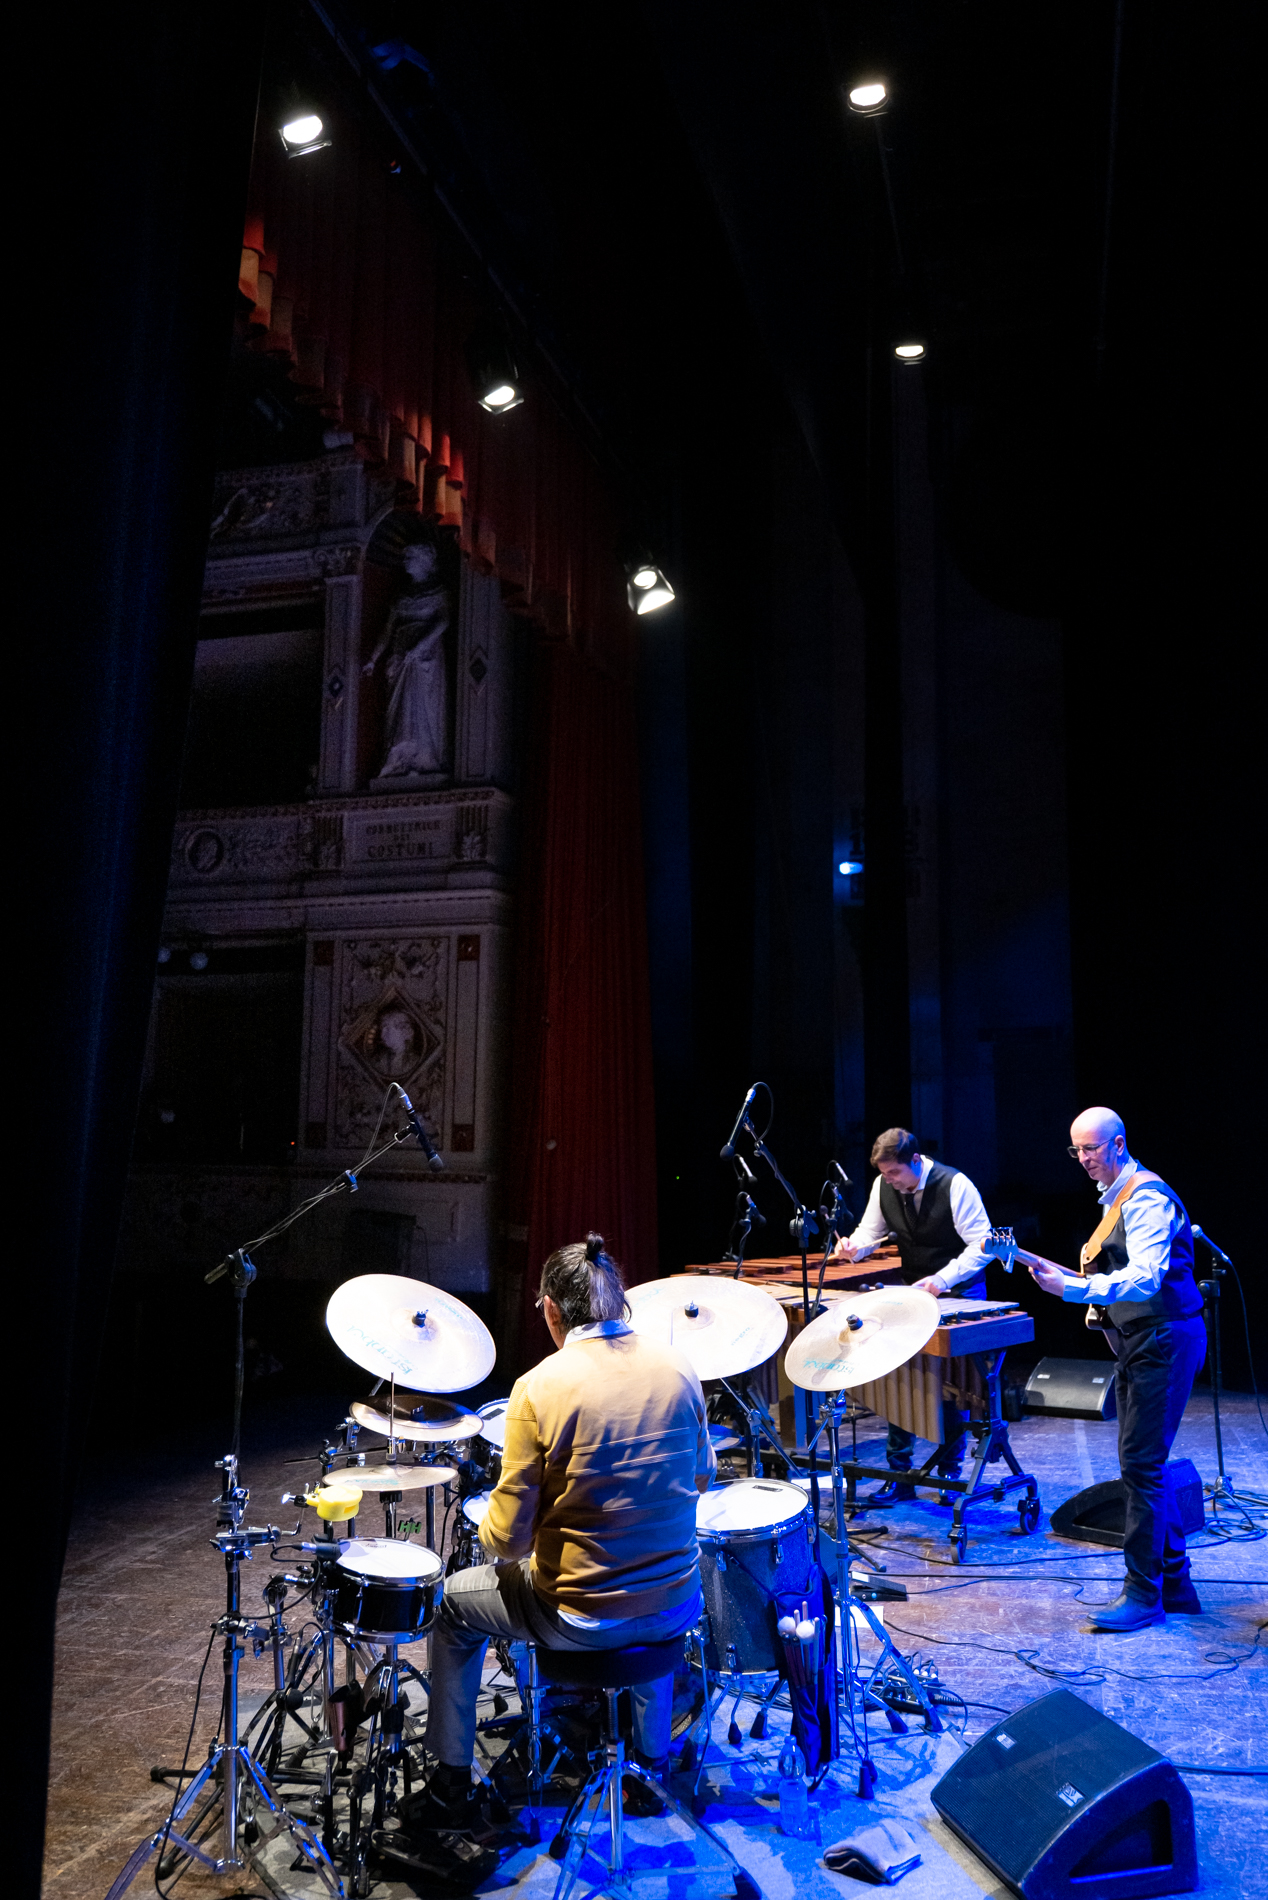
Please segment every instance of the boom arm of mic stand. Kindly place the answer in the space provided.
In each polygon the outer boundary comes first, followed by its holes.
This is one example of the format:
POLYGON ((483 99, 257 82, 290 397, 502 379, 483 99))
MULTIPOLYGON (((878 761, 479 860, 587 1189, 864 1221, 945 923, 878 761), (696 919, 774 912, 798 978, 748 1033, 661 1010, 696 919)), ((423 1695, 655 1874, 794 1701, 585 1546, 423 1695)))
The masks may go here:
MULTIPOLYGON (((396 1134, 366 1157, 356 1172, 346 1170, 271 1228, 233 1251, 204 1277, 205 1284, 210 1284, 227 1274, 237 1279, 240 1270, 238 1262, 256 1248, 279 1235, 329 1197, 346 1190, 357 1191, 358 1175, 387 1153, 413 1139, 413 1133, 411 1129, 396 1134)), ((251 1278, 256 1273, 252 1265, 251 1278)))

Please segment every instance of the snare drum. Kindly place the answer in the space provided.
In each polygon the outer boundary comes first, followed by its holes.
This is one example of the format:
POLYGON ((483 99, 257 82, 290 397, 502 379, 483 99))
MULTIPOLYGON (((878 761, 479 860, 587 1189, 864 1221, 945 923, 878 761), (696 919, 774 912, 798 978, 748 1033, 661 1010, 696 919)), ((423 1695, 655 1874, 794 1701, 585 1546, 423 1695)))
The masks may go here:
POLYGON ((708 1669, 756 1673, 779 1669, 784 1661, 774 1602, 775 1591, 817 1593, 816 1524, 805 1494, 792 1484, 765 1478, 740 1480, 709 1490, 698 1499, 697 1516, 701 1582, 705 1605, 705 1661, 708 1669))
POLYGON ((331 1606, 333 1620, 345 1634, 377 1644, 408 1644, 421 1638, 431 1627, 435 1606, 443 1588, 443 1567, 438 1556, 430 1549, 394 1538, 351 1539, 344 1545, 333 1571, 331 1606))

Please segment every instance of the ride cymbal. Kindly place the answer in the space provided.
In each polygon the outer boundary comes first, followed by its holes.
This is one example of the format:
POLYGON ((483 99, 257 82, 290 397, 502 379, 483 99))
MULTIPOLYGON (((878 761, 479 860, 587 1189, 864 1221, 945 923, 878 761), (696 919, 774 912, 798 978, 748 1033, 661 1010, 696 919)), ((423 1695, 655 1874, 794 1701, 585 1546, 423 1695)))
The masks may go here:
POLYGON ((790 1382, 810 1390, 839 1390, 875 1381, 904 1363, 922 1349, 938 1327, 940 1315, 937 1300, 927 1292, 909 1287, 890 1287, 864 1294, 850 1294, 835 1302, 802 1331, 786 1352, 785 1369, 790 1382))
POLYGON ((787 1318, 781 1306, 767 1292, 755 1286, 703 1275, 680 1275, 635 1285, 626 1291, 631 1311, 630 1323, 636 1333, 682 1350, 701 1380, 733 1377, 764 1362, 776 1352, 787 1334, 787 1318))
POLYGON ((406 1276, 373 1274, 356 1277, 336 1289, 325 1312, 328 1331, 346 1356, 377 1377, 396 1380, 426 1394, 465 1390, 483 1380, 492 1369, 497 1352, 491 1335, 476 1313, 451 1294, 406 1276))

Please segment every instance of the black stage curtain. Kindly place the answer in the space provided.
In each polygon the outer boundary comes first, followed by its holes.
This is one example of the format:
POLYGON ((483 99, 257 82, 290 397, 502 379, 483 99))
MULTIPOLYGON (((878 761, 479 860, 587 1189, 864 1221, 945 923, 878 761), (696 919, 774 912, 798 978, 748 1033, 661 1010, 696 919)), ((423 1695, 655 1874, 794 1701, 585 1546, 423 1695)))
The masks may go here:
MULTIPOLYGON (((127 3, 30 21, 31 44, 10 71, 23 111, 26 175, 14 196, 26 242, 8 351, 11 379, 35 394, 36 412, 10 456, 38 522, 19 559, 32 590, 13 643, 25 676, 12 700, 27 745, 24 836, 31 850, 15 896, 39 977, 21 1015, 30 1021, 34 1114, 25 1116, 32 1233, 19 1272, 15 1414, 37 1426, 39 1453, 38 1527, 24 1555, 16 1801, 21 1861, 18 1891, 38 1893, 43 1840, 55 1610, 83 1428, 98 1364, 151 995, 186 719, 208 521, 219 388, 227 359, 259 84, 265 10, 127 3)), ((156 1394, 180 1396, 177 1342, 152 1373, 156 1394)))

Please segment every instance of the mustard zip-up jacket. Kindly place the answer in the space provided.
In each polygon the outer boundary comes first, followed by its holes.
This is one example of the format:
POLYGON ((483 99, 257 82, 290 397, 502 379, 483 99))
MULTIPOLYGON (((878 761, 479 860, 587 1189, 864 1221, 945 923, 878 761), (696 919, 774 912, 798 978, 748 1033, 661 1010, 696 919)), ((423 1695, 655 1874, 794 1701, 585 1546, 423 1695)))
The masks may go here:
POLYGON ((625 1331, 572 1339, 515 1383, 506 1412, 502 1473, 479 1531, 482 1546, 495 1558, 518 1559, 532 1554, 531 1577, 536 1593, 553 1606, 600 1618, 637 1617, 677 1608, 698 1588, 697 1478, 708 1481, 716 1469, 700 1380, 680 1352, 625 1331))

